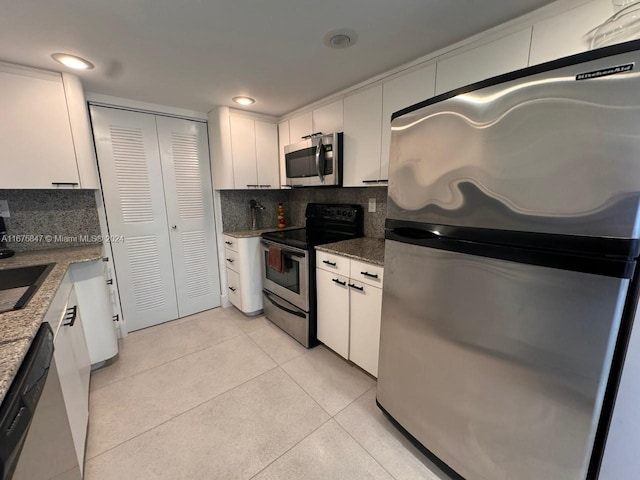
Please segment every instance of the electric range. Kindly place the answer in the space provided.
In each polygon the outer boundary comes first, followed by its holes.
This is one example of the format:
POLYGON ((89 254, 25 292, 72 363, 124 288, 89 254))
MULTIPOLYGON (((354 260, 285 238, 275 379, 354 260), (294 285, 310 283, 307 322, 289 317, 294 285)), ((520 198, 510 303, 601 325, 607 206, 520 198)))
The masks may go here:
POLYGON ((344 204, 324 204, 310 203, 305 210, 306 228, 266 233, 262 235, 263 269, 263 301, 265 317, 309 349, 316 344, 317 319, 316 315, 315 246, 345 240, 363 237, 363 209, 360 205, 344 204), (282 255, 283 269, 279 271, 269 267, 269 250, 277 247, 276 254, 282 255))

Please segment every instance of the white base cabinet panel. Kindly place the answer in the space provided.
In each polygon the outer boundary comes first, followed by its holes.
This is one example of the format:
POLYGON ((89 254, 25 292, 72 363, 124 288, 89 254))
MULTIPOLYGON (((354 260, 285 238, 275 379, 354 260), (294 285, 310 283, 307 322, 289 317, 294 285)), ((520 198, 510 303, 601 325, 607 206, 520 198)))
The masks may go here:
POLYGON ((113 319, 113 311, 105 273, 104 262, 99 261, 75 264, 71 266, 71 273, 78 299, 78 305, 83 314, 83 327, 85 335, 91 364, 95 365, 110 359, 117 355, 118 351, 117 333, 113 319))
POLYGON ((318 301, 317 308, 317 339, 337 353, 345 358, 349 358, 349 295, 348 278, 328 271, 317 268, 316 289, 318 301))
POLYGON ((382 289, 359 282, 350 280, 350 306, 349 310, 350 326, 349 359, 377 378, 382 300, 382 289))
POLYGON ((224 234, 225 252, 224 264, 226 264, 228 289, 227 293, 229 301, 246 315, 255 315, 262 312, 263 308, 262 293, 262 258, 261 237, 235 238, 224 234))
MULTIPOLYGON (((90 371, 90 361, 83 328, 82 317, 75 290, 72 288, 62 314, 59 318, 50 319, 49 311, 46 317, 55 333, 54 342, 54 356, 58 371, 62 392, 73 439, 74 446, 81 472, 83 471, 86 439, 89 413, 88 406, 90 371)), ((55 313, 50 310, 52 316, 55 313)))
POLYGON ((383 267, 324 252, 318 252, 316 260, 317 324, 317 338, 328 347, 377 378, 382 300, 383 267), (338 266, 341 274, 347 268, 348 276, 340 275, 336 270, 338 266))

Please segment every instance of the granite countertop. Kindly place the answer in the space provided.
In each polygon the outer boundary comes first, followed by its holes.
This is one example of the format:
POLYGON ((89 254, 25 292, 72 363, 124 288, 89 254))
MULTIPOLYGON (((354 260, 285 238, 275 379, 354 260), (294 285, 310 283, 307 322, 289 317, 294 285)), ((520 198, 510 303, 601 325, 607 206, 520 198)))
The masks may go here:
POLYGON ((280 229, 276 227, 266 228, 254 230, 232 231, 224 231, 223 234, 236 238, 243 238, 258 237, 262 235, 263 233, 288 230, 305 228, 301 226, 291 226, 280 229))
POLYGON ((24 309, 0 313, 0 404, 4 398, 30 346, 33 339, 39 328, 70 264, 97 260, 102 257, 102 245, 96 245, 20 253, 10 258, 0 260, 0 270, 19 267, 52 263, 56 264, 40 287, 24 309))
POLYGON ((384 266, 384 239, 364 237, 316 246, 316 250, 341 255, 358 260, 382 266, 384 266))

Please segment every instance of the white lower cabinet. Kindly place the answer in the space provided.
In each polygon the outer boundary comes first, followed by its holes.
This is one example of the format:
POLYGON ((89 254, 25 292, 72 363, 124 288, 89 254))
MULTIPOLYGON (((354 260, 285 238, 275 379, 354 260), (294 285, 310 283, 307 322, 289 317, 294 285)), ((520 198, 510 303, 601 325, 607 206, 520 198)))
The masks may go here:
POLYGON ((350 360, 372 375, 377 377, 382 299, 382 267, 334 255, 335 263, 339 261, 350 263, 349 276, 340 275, 321 262, 328 254, 320 252, 316 263, 317 319, 317 336, 320 341, 340 355, 350 360), (361 281, 362 271, 377 277, 366 281, 361 281))
POLYGON ((350 318, 349 355, 350 360, 377 378, 382 300, 382 289, 368 285, 351 279, 350 284, 350 306, 349 310, 350 318))
POLYGON ((72 283, 71 276, 67 273, 45 317, 45 321, 49 322, 54 332, 54 356, 60 381, 61 388, 76 454, 81 472, 83 471, 86 439, 89 413, 88 399, 89 395, 90 365, 90 360, 83 327, 82 313, 78 305, 78 300, 72 283))
POLYGON ((262 258, 261 237, 235 238, 224 234, 225 252, 224 264, 226 264, 227 280, 227 293, 229 301, 246 315, 254 315, 259 313, 263 310, 262 295, 262 258))
POLYGON ((118 352, 117 334, 113 318, 113 312, 103 260, 75 264, 71 266, 71 273, 78 300, 78 306, 84 315, 83 326, 91 364, 95 365, 113 358, 118 352))
POLYGON ((349 289, 348 284, 349 278, 318 268, 317 273, 317 339, 345 358, 349 358, 349 289))

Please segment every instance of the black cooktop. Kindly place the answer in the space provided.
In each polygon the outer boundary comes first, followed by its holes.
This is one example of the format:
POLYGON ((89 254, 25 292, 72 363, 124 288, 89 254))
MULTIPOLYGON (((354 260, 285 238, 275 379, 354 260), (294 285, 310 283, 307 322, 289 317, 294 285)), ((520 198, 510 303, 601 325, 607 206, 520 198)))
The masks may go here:
POLYGON ((333 204, 321 204, 309 203, 306 209, 306 228, 288 230, 265 233, 262 237, 267 240, 297 248, 308 250, 317 245, 335 242, 363 236, 363 208, 359 205, 333 204))
POLYGON ((317 245, 326 244, 358 237, 363 235, 354 235, 346 233, 328 231, 326 232, 304 228, 264 233, 262 237, 267 240, 302 249, 307 250, 317 245))

